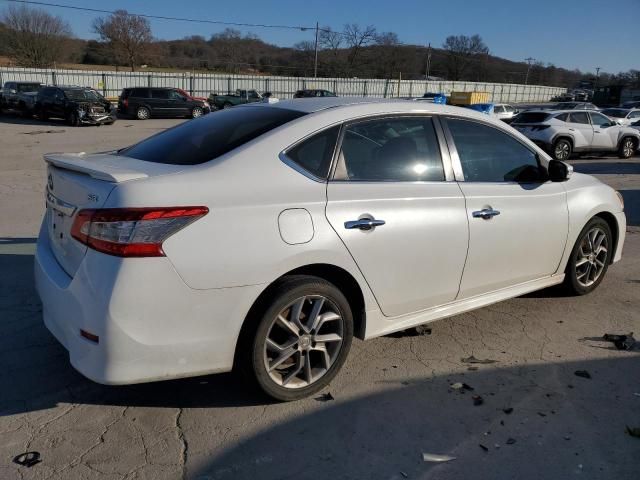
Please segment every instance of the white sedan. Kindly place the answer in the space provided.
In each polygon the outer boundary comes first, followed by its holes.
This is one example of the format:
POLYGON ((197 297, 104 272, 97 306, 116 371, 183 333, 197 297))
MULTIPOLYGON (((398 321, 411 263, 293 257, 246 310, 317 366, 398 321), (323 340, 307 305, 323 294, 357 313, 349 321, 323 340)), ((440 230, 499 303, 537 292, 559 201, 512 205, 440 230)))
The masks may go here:
POLYGON ((561 283, 573 294, 588 294, 601 283, 611 263, 620 260, 626 227, 622 198, 616 191, 589 176, 575 173, 564 163, 550 159, 535 144, 502 122, 471 110, 426 103, 348 98, 319 98, 242 106, 192 120, 119 151, 96 154, 47 154, 47 209, 38 240, 35 273, 45 324, 69 352, 72 365, 87 377, 103 384, 127 384, 229 371, 238 365, 268 394, 283 401, 309 396, 327 385, 343 365, 354 336, 368 339, 467 311, 561 283))

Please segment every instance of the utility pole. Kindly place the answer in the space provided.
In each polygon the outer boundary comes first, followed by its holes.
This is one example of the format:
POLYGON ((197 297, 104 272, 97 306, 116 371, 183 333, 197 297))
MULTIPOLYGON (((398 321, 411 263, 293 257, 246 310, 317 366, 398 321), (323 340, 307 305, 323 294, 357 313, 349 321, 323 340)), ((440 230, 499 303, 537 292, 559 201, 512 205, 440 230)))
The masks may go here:
POLYGON ((598 85, 599 76, 599 72, 601 69, 601 67, 596 67, 596 77, 594 87, 594 93, 598 85))
POLYGON ((527 62, 528 66, 527 65, 527 70, 525 78, 525 85, 528 85, 528 80, 531 66, 531 62, 535 60, 534 58, 530 57, 529 57, 524 60, 527 62))
POLYGON ((429 81, 430 73, 431 55, 432 57, 431 49, 431 45, 429 41, 428 46, 427 60, 426 69, 426 76, 425 80, 428 82, 429 81))
POLYGON ((315 41, 315 51, 314 72, 314 78, 317 78, 318 56, 318 42, 319 28, 319 24, 320 23, 316 22, 315 41))

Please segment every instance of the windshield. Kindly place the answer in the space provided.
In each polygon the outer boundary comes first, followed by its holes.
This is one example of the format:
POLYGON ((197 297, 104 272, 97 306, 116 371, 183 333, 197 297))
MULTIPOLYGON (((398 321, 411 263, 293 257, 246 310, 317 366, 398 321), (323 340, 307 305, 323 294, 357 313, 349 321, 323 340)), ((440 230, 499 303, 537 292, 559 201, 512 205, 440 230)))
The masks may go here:
POLYGON ((17 87, 17 91, 21 93, 36 92, 40 89, 40 84, 34 83, 32 84, 18 84, 17 87))
POLYGON ((120 155, 156 163, 179 165, 196 165, 212 160, 288 122, 306 114, 302 112, 272 107, 241 107, 223 110, 196 120, 183 123, 120 151, 120 155))
POLYGON ((68 99, 79 101, 101 101, 100 97, 93 91, 89 89, 64 89, 63 91, 68 99))
POLYGON ((516 116, 513 123, 540 123, 546 121, 550 116, 549 114, 541 112, 523 112, 516 116))

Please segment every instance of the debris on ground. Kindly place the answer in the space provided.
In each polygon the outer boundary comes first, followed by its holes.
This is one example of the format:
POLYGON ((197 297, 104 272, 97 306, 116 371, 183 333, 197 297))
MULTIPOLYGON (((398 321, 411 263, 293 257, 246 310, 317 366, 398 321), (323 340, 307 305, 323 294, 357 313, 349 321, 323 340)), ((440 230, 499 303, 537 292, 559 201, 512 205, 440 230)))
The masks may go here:
POLYGON ((633 437, 640 438, 640 427, 636 427, 634 428, 627 426, 625 426, 625 432, 629 435, 633 437))
POLYGON ((31 452, 26 452, 19 455, 13 458, 13 462, 19 465, 29 468, 41 462, 40 453, 36 451, 29 451, 31 452))
POLYGON ((508 415, 512 413, 514 409, 512 408, 514 407, 507 407, 502 410, 504 413, 508 415))
POLYGON ((414 333, 417 335, 425 336, 426 335, 431 335, 433 329, 425 325, 420 325, 414 328, 414 333))
POLYGON ((636 341, 633 336, 633 332, 627 334, 603 334, 603 340, 613 343, 618 350, 632 350, 636 348, 640 348, 640 343, 636 341))
POLYGON ((476 406, 482 405, 484 402, 483 398, 479 395, 475 395, 472 397, 473 401, 473 405, 476 406))
POLYGON ((483 451, 488 452, 489 449, 487 449, 489 448, 481 444, 478 445, 483 451))
POLYGON ((541 412, 537 412, 537 414, 541 417, 546 417, 547 415, 545 413, 541 412))
POLYGON ((571 437, 567 435, 568 436, 564 436, 563 438, 568 441, 571 440, 571 437))
POLYGON ((451 461, 456 459, 456 457, 445 455, 427 453, 423 453, 422 455, 424 463, 425 462, 433 462, 437 463, 442 462, 446 462, 451 461))
POLYGON ((470 366, 466 369, 469 371, 475 371, 479 370, 479 367, 474 366, 470 366))
POLYGON ((516 443, 516 440, 513 438, 508 438, 506 442, 504 442, 508 445, 512 445, 516 443))
POLYGON ((335 399, 331 393, 329 392, 327 392, 315 398, 315 400, 323 402, 335 400, 335 399))
POLYGON ((634 393, 634 396, 636 396, 640 397, 640 393, 636 393, 638 392, 634 393))
POLYGON ((408 474, 406 472, 402 471, 399 472, 402 477, 404 478, 408 478, 408 474))
POLYGON ((451 384, 450 387, 453 390, 460 391, 469 390, 467 391, 472 391, 475 389, 469 385, 465 383, 459 382, 458 382, 451 384))
POLYGON ((462 363, 477 364, 490 364, 499 362, 497 360, 487 359, 477 359, 475 356, 471 355, 471 356, 464 358, 460 359, 462 363))
POLYGON ((62 129, 64 130, 37 130, 29 132, 22 132, 23 134, 30 135, 48 134, 53 133, 63 133, 67 130, 62 129))
POLYGON ((575 376, 581 377, 587 379, 591 379, 591 376, 589 372, 585 370, 576 370, 574 373, 575 376))

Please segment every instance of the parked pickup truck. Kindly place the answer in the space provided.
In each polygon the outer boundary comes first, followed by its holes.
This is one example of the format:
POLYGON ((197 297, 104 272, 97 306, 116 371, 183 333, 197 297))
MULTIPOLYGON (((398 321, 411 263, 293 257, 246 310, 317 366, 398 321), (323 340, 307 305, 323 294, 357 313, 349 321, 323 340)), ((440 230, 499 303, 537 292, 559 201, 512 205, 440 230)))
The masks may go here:
POLYGON ((0 111, 7 110, 13 110, 18 112, 25 116, 32 116, 38 90, 44 85, 34 82, 23 82, 11 81, 5 83, 0 96, 0 111))
POLYGON ((217 109, 229 108, 233 106, 249 103, 258 102, 270 96, 270 93, 261 94, 255 90, 244 90, 238 89, 235 94, 221 95, 212 93, 209 97, 209 104, 217 109))

